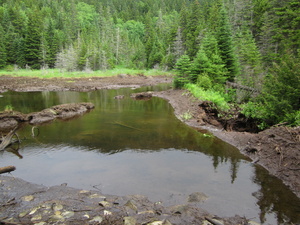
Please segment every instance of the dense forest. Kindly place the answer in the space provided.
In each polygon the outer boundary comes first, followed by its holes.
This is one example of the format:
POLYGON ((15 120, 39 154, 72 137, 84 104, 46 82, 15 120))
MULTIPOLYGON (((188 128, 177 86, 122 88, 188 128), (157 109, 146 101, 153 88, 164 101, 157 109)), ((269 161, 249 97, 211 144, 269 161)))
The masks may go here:
POLYGON ((106 70, 117 66, 136 69, 149 69, 172 70, 176 71, 174 86, 178 88, 188 88, 199 92, 210 90, 210 96, 220 92, 222 97, 228 103, 239 103, 244 114, 259 121, 261 128, 280 123, 300 126, 300 1, 294 0, 150 0, 0 0, 0 68, 5 69, 12 68, 16 69, 21 68, 39 69, 58 68, 63 71, 83 71, 106 70), (230 89, 224 85, 230 83, 245 89, 230 89))

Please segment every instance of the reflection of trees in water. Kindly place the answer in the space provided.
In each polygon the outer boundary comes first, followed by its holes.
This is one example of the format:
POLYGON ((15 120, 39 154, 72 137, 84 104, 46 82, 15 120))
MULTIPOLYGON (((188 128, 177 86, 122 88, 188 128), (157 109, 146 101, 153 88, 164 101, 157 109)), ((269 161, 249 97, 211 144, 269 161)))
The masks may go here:
POLYGON ((213 164, 215 171, 220 163, 225 163, 229 160, 230 160, 230 164, 231 180, 232 185, 237 177, 237 174, 239 167, 241 159, 241 158, 230 157, 223 154, 224 155, 218 155, 218 154, 213 156, 213 164))
POLYGON ((277 218, 277 224, 286 224, 299 223, 300 219, 300 199, 287 188, 278 178, 271 176, 263 167, 255 166, 255 176, 252 181, 260 186, 260 190, 252 194, 257 198, 257 204, 259 207, 261 212, 260 215, 260 220, 263 224, 266 220, 266 214, 275 214, 277 218))

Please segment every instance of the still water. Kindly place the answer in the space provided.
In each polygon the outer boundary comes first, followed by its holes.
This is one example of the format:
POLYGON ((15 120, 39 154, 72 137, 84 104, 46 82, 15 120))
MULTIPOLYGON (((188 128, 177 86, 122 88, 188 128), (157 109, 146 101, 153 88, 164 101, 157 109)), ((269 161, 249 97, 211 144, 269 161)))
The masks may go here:
POLYGON ((72 92, 29 92, 25 93, 9 92, 3 93, 0 99, 0 109, 4 109, 6 105, 11 105, 14 110, 26 113, 37 111, 59 104, 78 102, 91 102, 95 104, 95 109, 81 117, 67 121, 58 120, 46 125, 39 126, 39 134, 36 138, 31 136, 31 126, 26 126, 17 132, 22 140, 19 152, 19 156, 7 151, 0 153, 0 166, 15 165, 17 169, 13 175, 31 182, 51 186, 66 183, 71 187, 100 190, 104 194, 122 195, 135 194, 147 195, 151 201, 161 201, 164 205, 185 204, 190 193, 201 192, 208 196, 207 201, 197 204, 212 213, 221 216, 232 216, 236 215, 244 216, 262 224, 283 224, 300 223, 300 200, 277 179, 269 175, 267 171, 256 165, 251 164, 237 149, 215 137, 197 131, 187 126, 175 117, 172 107, 165 100, 155 97, 147 101, 137 101, 130 98, 130 93, 153 90, 163 90, 163 86, 136 89, 100 90, 86 93, 72 92), (113 98, 118 95, 124 95, 125 99, 117 100, 113 98))

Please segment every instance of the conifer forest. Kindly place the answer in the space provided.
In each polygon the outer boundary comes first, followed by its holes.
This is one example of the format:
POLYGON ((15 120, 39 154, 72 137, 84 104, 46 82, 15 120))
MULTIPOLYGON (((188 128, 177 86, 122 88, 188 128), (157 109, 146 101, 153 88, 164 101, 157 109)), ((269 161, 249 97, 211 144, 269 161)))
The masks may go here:
POLYGON ((0 69, 4 70, 9 67, 17 68, 46 69, 56 68, 63 71, 106 70, 118 67, 137 69, 155 69, 174 72, 174 87, 198 91, 205 91, 209 90, 213 93, 222 93, 221 97, 229 104, 238 104, 245 115, 258 120, 262 128, 278 124, 285 124, 295 126, 300 126, 300 2, 296 0, 0 0, 0 69), (228 84, 244 87, 251 92, 240 89, 234 91, 228 88, 228 84))

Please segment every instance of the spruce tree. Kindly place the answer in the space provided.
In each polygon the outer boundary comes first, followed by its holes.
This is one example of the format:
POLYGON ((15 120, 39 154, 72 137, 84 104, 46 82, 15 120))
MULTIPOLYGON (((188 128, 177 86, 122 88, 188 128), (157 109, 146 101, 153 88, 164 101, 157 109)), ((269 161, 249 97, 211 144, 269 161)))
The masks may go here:
POLYGON ((217 38, 221 57, 226 66, 226 68, 228 71, 227 80, 230 81, 234 81, 235 77, 239 74, 239 67, 236 55, 234 51, 233 39, 230 25, 227 13, 225 8, 223 4, 220 8, 220 13, 219 26, 217 32, 217 38))
POLYGON ((26 64, 32 68, 33 69, 39 69, 41 65, 41 55, 42 57, 41 48, 41 28, 40 30, 41 21, 39 17, 39 12, 31 12, 28 17, 30 17, 29 18, 26 35, 25 40, 25 54, 26 64))
MULTIPOLYGON (((0 68, 2 68, 6 66, 7 57, 6 54, 6 50, 5 45, 3 41, 0 41, 0 68)), ((0 23, 0 40, 4 40, 4 31, 2 26, 1 25, 0 23)))
POLYGON ((173 82, 175 88, 181 88, 187 83, 189 83, 189 78, 191 71, 191 61, 188 55, 182 55, 177 61, 175 67, 176 71, 176 75, 173 82))
POLYGON ((225 67, 225 65, 220 56, 220 52, 216 38, 212 34, 208 33, 202 41, 200 48, 200 49, 197 54, 197 55, 192 64, 191 80, 194 84, 200 76, 208 76, 211 81, 215 83, 219 83, 222 84, 224 83, 226 79, 227 71, 225 67))
POLYGON ((190 12, 188 18, 187 25, 185 29, 186 30, 185 41, 186 50, 188 55, 192 58, 197 54, 198 49, 197 38, 199 35, 199 28, 201 16, 200 5, 198 1, 199 0, 196 0, 192 3, 190 12))
POLYGON ((245 26, 241 31, 236 34, 236 39, 235 44, 236 42, 238 56, 241 68, 241 74, 238 78, 238 81, 245 85, 259 89, 261 88, 262 80, 262 58, 256 43, 249 29, 248 30, 245 26))

